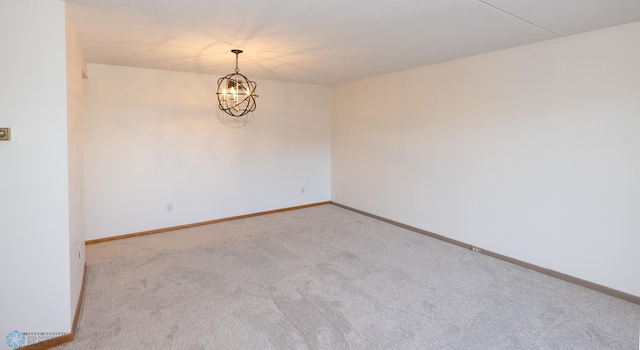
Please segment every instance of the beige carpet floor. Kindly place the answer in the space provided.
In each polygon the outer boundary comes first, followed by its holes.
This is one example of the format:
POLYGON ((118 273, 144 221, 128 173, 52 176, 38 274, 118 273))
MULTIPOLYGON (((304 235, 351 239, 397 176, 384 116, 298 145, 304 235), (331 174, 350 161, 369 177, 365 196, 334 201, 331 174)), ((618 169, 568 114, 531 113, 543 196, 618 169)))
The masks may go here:
POLYGON ((640 324, 640 306, 501 261, 331 205, 303 209, 171 232, 91 245, 87 247, 87 276, 85 294, 75 340, 59 349, 511 349, 637 349, 640 324))

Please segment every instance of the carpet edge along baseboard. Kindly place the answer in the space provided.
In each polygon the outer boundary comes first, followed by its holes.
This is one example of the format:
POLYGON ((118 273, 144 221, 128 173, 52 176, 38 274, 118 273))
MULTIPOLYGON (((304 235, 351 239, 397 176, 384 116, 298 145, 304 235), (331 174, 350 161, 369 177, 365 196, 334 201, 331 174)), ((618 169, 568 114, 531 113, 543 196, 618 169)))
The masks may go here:
POLYGON ((387 223, 449 243, 484 254, 488 256, 526 268, 571 283, 602 293, 630 302, 635 304, 640 305, 640 296, 637 296, 592 282, 569 275, 553 270, 548 269, 500 254, 490 251, 440 235, 385 218, 341 204, 332 201, 331 204, 387 223))
POLYGON ((513 258, 487 250, 431 232, 398 222, 360 210, 332 201, 325 201, 316 203, 261 212, 219 219, 195 223, 164 228, 146 231, 85 241, 87 245, 128 238, 172 231, 228 221, 301 209, 330 204, 403 228, 415 232, 449 243, 487 255, 537 272, 602 293, 639 305, 640 305, 640 297, 592 282, 559 272, 548 269, 513 258))
POLYGON ((242 219, 265 215, 313 207, 318 206, 331 204, 330 200, 329 201, 321 202, 303 205, 272 210, 237 216, 188 224, 169 227, 121 235, 85 241, 85 245, 88 245, 129 238, 172 231, 189 228, 213 224, 222 222, 242 219))

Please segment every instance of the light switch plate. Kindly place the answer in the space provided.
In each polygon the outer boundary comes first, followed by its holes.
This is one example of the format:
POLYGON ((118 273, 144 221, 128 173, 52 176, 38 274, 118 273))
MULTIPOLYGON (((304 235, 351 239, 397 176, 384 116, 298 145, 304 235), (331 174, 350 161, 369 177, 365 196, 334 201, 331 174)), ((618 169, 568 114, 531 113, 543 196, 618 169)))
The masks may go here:
POLYGON ((0 128, 0 141, 4 141, 12 139, 11 138, 11 129, 9 128, 0 128))

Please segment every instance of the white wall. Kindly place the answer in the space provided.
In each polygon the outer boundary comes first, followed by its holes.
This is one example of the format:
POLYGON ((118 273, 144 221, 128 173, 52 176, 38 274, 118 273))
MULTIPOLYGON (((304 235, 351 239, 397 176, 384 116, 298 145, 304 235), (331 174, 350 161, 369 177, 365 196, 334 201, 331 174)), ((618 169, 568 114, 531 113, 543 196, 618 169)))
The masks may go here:
POLYGON ((76 309, 82 284, 85 258, 84 250, 85 246, 84 225, 84 177, 82 169, 83 155, 83 131, 82 108, 83 78, 83 71, 85 67, 82 51, 73 26, 67 14, 66 19, 66 30, 67 108, 68 156, 69 210, 69 251, 70 273, 70 310, 71 320, 75 315, 76 309))
POLYGON ((332 88, 332 200, 339 203, 442 235, 527 262, 640 296, 640 119, 640 22, 632 24, 347 83, 332 88))
POLYGON ((2 278, 0 297, 0 337, 4 338, 9 331, 18 330, 24 332, 69 332, 71 328, 69 241, 69 189, 67 159, 67 113, 65 41, 65 6, 63 1, 38 0, 0 1, 0 46, 2 50, 0 57, 0 126, 12 128, 12 141, 0 141, 0 181, 2 188, 0 199, 0 232, 4 244, 0 260, 0 274, 2 278))
POLYGON ((215 91, 218 76, 90 64, 84 92, 86 236, 88 240, 216 219, 330 200, 330 88, 321 86, 258 80, 258 99, 254 122, 237 129, 228 127, 218 121, 215 91), (167 212, 167 204, 173 205, 173 212, 167 212))

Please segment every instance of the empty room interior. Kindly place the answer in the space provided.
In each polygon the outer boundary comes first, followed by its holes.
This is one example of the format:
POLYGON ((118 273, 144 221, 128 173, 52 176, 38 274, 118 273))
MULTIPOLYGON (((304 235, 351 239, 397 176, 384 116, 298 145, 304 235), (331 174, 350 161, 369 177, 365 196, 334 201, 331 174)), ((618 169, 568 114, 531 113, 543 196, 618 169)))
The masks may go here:
POLYGON ((0 230, 4 244, 1 261, 0 333, 9 348, 135 349, 640 349, 640 2, 636 0, 585 1, 481 0, 322 1, 20 0, 0 3, 1 89, 0 136, 0 230))

